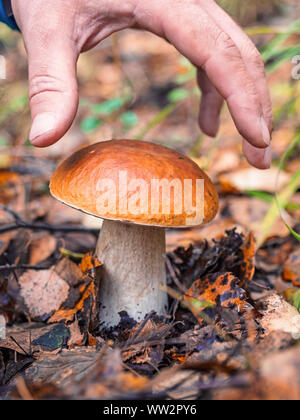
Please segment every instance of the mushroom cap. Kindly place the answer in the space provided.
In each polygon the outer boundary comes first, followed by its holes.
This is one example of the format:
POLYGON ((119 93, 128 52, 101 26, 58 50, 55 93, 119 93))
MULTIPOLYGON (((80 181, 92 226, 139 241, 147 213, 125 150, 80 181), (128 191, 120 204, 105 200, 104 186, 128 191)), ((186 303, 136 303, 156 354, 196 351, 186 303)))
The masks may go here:
POLYGON ((100 218, 161 227, 189 227, 209 222, 214 218, 218 209, 218 195, 212 183, 206 174, 190 159, 172 149, 148 142, 127 140, 113 140, 97 143, 78 150, 60 164, 53 175, 50 184, 50 190, 52 195, 63 203, 87 213, 100 218), (202 201, 202 219, 195 217, 197 204, 202 201), (159 190, 152 183, 161 182, 174 187, 159 190), (203 190, 199 191, 196 187, 196 180, 202 180, 203 190), (185 180, 192 185, 192 188, 186 188, 185 180), (164 205, 169 199, 170 205, 164 205), (181 205, 177 206, 180 199, 181 205))

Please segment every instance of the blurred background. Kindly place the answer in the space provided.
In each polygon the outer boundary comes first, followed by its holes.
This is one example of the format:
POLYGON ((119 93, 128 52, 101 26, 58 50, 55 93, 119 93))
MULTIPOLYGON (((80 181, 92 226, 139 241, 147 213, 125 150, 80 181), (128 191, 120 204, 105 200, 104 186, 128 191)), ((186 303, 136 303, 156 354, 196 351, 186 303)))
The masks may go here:
MULTIPOLYGON (((221 196, 220 212, 216 221, 205 227, 190 231, 174 232, 167 237, 169 246, 188 243, 204 238, 216 238, 229 228, 237 226, 240 231, 250 230, 254 232, 258 245, 262 245, 267 238, 278 236, 287 236, 289 232, 279 215, 274 196, 277 190, 281 208, 287 225, 296 229, 300 214, 299 171, 299 148, 300 82, 297 78, 295 56, 300 55, 300 9, 298 1, 256 0, 219 0, 220 4, 239 22, 261 51, 265 62, 275 115, 275 129, 273 141, 273 165, 269 171, 260 171, 249 167, 242 155, 241 139, 232 122, 227 109, 223 110, 221 128, 217 138, 210 138, 200 133, 197 121, 200 95, 195 82, 195 68, 171 46, 160 38, 145 32, 129 30, 111 36, 90 52, 81 55, 78 65, 78 74, 80 90, 80 105, 78 115, 72 128, 60 142, 46 149, 34 149, 28 141, 30 118, 28 102, 27 69, 27 59, 20 35, 0 25, 0 54, 6 58, 7 79, 0 82, 0 203, 9 205, 30 220, 43 218, 52 223, 82 223, 88 226, 97 225, 98 221, 87 218, 58 203, 49 196, 48 185, 49 179, 58 162, 77 148, 97 141, 123 137, 158 142, 183 152, 195 160, 211 177, 216 184, 221 196)), ((7 223, 7 213, 0 213, 1 223, 7 223)))

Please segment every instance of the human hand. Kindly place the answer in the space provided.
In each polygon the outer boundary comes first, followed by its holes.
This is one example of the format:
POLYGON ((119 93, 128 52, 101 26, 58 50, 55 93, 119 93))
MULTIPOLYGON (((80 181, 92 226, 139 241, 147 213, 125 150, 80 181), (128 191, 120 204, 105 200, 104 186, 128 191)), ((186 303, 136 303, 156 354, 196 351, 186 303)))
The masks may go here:
POLYGON ((243 150, 250 164, 262 169, 269 167, 271 160, 271 148, 270 144, 273 121, 271 105, 262 59, 252 42, 231 18, 211 0, 96 0, 74 0, 67 2, 63 0, 12 0, 12 5, 16 20, 22 32, 29 61, 30 102, 32 118, 30 137, 32 144, 41 147, 49 146, 59 140, 67 132, 75 117, 78 106, 78 92, 76 76, 76 63, 80 53, 90 49, 114 32, 131 27, 136 27, 148 30, 166 39, 171 43, 198 68, 198 80, 202 95, 199 120, 201 129, 208 135, 214 136, 218 132, 220 111, 225 100, 238 130, 243 137, 243 150))

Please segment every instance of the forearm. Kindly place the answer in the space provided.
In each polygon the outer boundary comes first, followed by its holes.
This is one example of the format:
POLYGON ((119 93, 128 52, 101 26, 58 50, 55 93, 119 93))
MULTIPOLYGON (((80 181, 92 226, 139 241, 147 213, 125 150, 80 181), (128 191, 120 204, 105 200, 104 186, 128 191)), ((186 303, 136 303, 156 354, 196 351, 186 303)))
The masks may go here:
POLYGON ((12 13, 11 5, 11 1, 9 0, 0 0, 0 22, 2 22, 6 24, 11 28, 17 30, 18 30, 18 26, 17 26, 16 22, 12 13))

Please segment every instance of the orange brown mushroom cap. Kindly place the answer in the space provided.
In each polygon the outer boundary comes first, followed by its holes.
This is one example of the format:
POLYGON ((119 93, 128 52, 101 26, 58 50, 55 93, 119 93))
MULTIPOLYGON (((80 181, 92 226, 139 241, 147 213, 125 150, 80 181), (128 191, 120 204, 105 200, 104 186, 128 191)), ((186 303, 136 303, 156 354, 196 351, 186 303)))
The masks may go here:
MULTIPOLYGON (((212 183, 208 177, 192 160, 173 150, 162 146, 147 142, 128 140, 113 140, 94 144, 77 151, 61 163, 55 172, 51 180, 50 187, 51 193, 54 197, 68 205, 100 218, 124 221, 144 225, 167 227, 187 227, 186 219, 192 214, 187 212, 184 207, 181 212, 175 212, 173 207, 168 214, 161 212, 154 214, 148 209, 138 214, 123 213, 118 206, 113 214, 108 212, 102 213, 97 205, 97 193, 99 180, 110 179, 118 186, 120 181, 120 173, 126 173, 128 182, 133 179, 143 180, 149 188, 148 193, 149 203, 151 203, 151 181, 156 180, 166 180, 171 182, 175 179, 184 183, 184 180, 191 180, 193 186, 190 203, 195 205, 197 191, 195 187, 196 180, 204 180, 204 211, 202 223, 207 223, 214 218, 218 209, 218 195, 212 183)), ((117 187, 117 195, 119 191, 117 187)))

